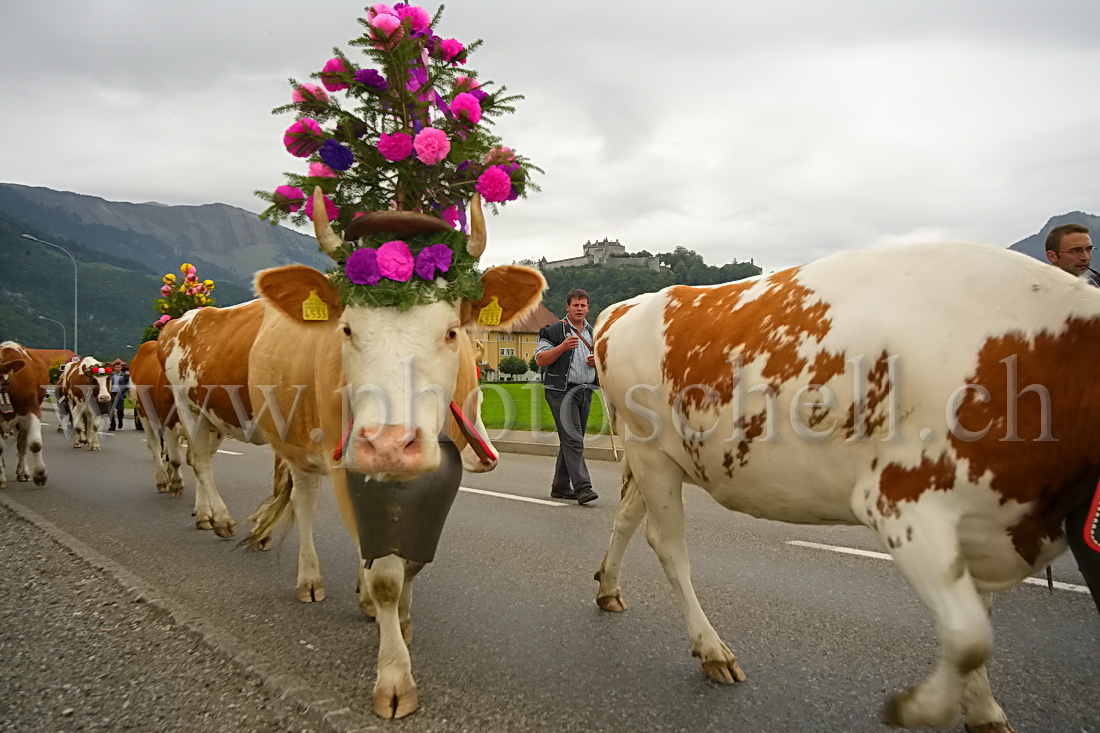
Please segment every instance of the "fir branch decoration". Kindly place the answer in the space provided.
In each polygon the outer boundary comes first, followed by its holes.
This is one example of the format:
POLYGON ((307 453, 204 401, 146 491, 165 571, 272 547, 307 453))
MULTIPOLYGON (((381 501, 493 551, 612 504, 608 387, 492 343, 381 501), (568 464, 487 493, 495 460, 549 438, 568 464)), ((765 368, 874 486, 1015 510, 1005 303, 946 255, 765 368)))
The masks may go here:
POLYGON ((478 80, 476 71, 461 68, 481 41, 464 45, 457 40, 434 34, 443 12, 442 6, 432 18, 422 7, 399 3, 392 6, 377 4, 367 7, 365 17, 358 20, 364 32, 348 43, 365 53, 370 64, 358 67, 337 47, 331 59, 311 75, 319 84, 290 79, 292 101, 273 110, 275 114, 293 112, 296 118, 284 135, 286 151, 308 163, 308 171, 287 172, 285 185, 255 194, 271 204, 260 216, 275 224, 288 218, 299 226, 313 218, 311 193, 317 185, 324 191, 326 209, 335 230, 341 233, 359 212, 397 209, 435 215, 455 226, 465 227, 465 206, 476 189, 489 204, 503 204, 538 189, 530 175, 541 170, 507 147, 489 130, 497 118, 514 111, 514 103, 523 98, 492 82, 478 80))

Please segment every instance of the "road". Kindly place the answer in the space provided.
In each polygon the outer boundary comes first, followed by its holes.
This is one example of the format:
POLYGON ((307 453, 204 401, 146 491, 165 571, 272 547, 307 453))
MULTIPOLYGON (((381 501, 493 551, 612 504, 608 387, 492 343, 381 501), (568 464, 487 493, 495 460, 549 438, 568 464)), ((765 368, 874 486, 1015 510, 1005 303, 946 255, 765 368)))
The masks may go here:
MULTIPOLYGON (((237 659, 290 686, 302 683, 325 697, 324 709, 345 709, 328 726, 398 731, 881 731, 880 711, 887 696, 929 674, 937 653, 930 617, 865 528, 792 527, 724 511, 696 487, 685 488, 693 577, 703 607, 750 677, 732 688, 707 681, 689 649, 684 623, 656 559, 640 532, 630 547, 623 579, 627 613, 607 614, 595 607, 593 574, 606 547, 618 493, 618 466, 607 461, 589 464, 601 499, 584 507, 548 498, 552 458, 506 454, 495 473, 465 476, 435 559, 415 581, 413 663, 421 709, 402 721, 380 721, 370 713, 378 634, 355 607, 355 551, 341 524, 326 481, 316 536, 328 595, 323 603, 303 604, 294 599, 297 536, 292 530, 268 553, 254 553, 192 527, 193 477, 186 469, 186 494, 177 500, 156 492, 143 435, 128 428, 103 435, 103 451, 74 450, 51 428, 44 431, 49 481, 43 489, 15 482, 11 442, 7 499, 54 525, 126 575, 237 659)), ((995 606, 996 647, 989 671, 994 690, 1018 731, 1100 731, 1100 620, 1069 555, 1055 562, 1056 591, 1029 584, 998 596, 995 606)), ((242 521, 269 492, 272 456, 267 449, 226 441, 214 467, 233 518, 242 521)), ((256 723, 256 730, 272 730, 271 722, 256 723)))

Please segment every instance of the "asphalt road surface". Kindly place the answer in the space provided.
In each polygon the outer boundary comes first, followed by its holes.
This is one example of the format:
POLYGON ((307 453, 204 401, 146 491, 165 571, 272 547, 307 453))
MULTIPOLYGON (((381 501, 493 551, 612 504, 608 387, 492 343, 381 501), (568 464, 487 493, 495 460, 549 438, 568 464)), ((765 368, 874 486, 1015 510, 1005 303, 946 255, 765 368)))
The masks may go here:
MULTIPOLYGON (((150 619, 115 618, 99 626, 103 638, 129 643, 122 630, 137 623, 153 635, 130 662, 140 671, 163 658, 176 675, 149 680, 147 673, 75 665, 68 690, 58 680, 56 704, 22 703, 33 681, 0 672, 0 710, 22 710, 17 724, 0 722, 0 729, 286 730, 489 731, 882 731, 880 711, 888 695, 921 680, 931 671, 938 652, 929 615, 866 529, 801 527, 752 519, 723 510, 697 488, 685 487, 693 577, 702 606, 749 676, 735 687, 709 682, 690 652, 685 625, 658 562, 639 531, 628 551, 623 583, 628 612, 610 615, 596 608, 593 575, 606 547, 618 494, 617 464, 590 462, 599 500, 586 506, 548 499, 552 458, 505 454, 495 473, 465 476, 435 559, 414 582, 412 659, 421 708, 406 720, 382 721, 370 713, 378 634, 355 606, 356 558, 325 482, 316 537, 328 597, 323 603, 301 604, 294 597, 297 538, 293 529, 268 553, 253 553, 192 526, 194 476, 185 468, 186 493, 175 499, 157 493, 142 432, 127 429, 103 435, 103 451, 73 450, 52 427, 44 430, 49 481, 43 489, 14 481, 13 441, 8 442, 8 502, 27 511, 137 591, 146 604, 119 590, 112 602, 108 580, 62 551, 59 561, 39 551, 32 557, 69 580, 51 584, 11 577, 28 563, 0 562, 5 591, 0 642, 20 644, 21 670, 53 675, 58 655, 82 656, 88 635, 75 632, 71 615, 13 613, 12 603, 55 593, 62 608, 87 595, 79 580, 96 585, 95 605, 82 612, 136 614, 167 608, 150 619), (62 699, 73 688, 97 684, 125 697, 129 725, 119 700, 88 709, 62 699), (207 689, 195 712, 175 698, 207 689), (140 705, 160 707, 160 718, 131 712, 140 705), (172 648, 173 639, 198 645, 172 648)), ((1018 731, 1100 732, 1100 620, 1069 554, 1054 563, 1055 592, 1026 584, 995 599, 996 648, 989 666, 993 689, 1018 731)), ((234 518, 241 522, 270 493, 271 451, 227 441, 215 461, 216 476, 234 518)), ((8 551, 39 541, 10 512, 0 511, 8 551)))

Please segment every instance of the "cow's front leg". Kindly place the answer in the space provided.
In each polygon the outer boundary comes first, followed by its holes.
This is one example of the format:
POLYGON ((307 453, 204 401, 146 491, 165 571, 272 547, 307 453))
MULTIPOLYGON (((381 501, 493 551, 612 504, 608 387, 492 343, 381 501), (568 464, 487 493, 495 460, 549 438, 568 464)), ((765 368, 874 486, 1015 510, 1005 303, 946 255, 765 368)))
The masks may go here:
POLYGON ((19 461, 16 479, 20 481, 26 481, 33 477, 33 483, 37 486, 44 486, 47 480, 47 472, 42 451, 43 445, 41 431, 41 419, 36 415, 30 414, 24 417, 18 433, 19 461), (33 476, 29 474, 26 452, 29 448, 34 465, 33 476))
POLYGON ((28 482, 30 478, 27 462, 27 457, 28 437, 26 427, 26 422, 28 415, 19 420, 16 430, 17 465, 15 475, 16 482, 28 482))
POLYGON ((320 475, 303 470, 291 464, 290 469, 292 482, 290 492, 290 499, 299 532, 299 549, 296 594, 298 600, 304 602, 319 602, 325 599, 324 586, 313 537, 313 531, 317 510, 320 475))
POLYGON ((182 463, 180 448, 180 433, 181 429, 179 425, 172 428, 166 428, 163 432, 163 452, 161 459, 166 473, 168 494, 172 497, 178 497, 182 496, 184 489, 181 467, 182 463))
MULTIPOLYGON (((1014 729, 1009 722, 1006 714, 993 696, 988 677, 986 665, 982 665, 968 676, 963 696, 962 704, 966 733, 1014 733, 1014 729)), ((980 596, 988 614, 991 615, 992 607, 992 593, 981 593, 980 596)))
POLYGON ((374 693, 374 713, 385 718, 402 718, 414 712, 418 706, 416 683, 412 675, 410 655, 402 633, 399 615, 399 602, 403 594, 403 587, 406 574, 406 562, 395 555, 389 555, 375 560, 365 574, 367 586, 374 604, 379 635, 378 669, 374 693))
POLYGON ((100 426, 101 419, 93 415, 91 406, 84 412, 85 420, 85 433, 87 437, 87 444, 90 450, 95 451, 101 450, 100 426))
POLYGON ((154 425, 152 420, 146 419, 143 426, 147 448, 152 458, 155 471, 155 483, 158 492, 163 493, 168 492, 168 477, 162 454, 160 433, 154 425))
MULTIPOLYGON (((878 532, 902 572, 934 616, 941 645, 941 658, 934 672, 921 684, 892 698, 884 711, 885 723, 909 728, 950 726, 958 716, 965 689, 974 673, 983 668, 992 650, 993 634, 985 606, 976 589, 965 560, 961 554, 955 529, 944 516, 922 521, 919 505, 893 519, 879 519, 878 532)), ((982 685, 980 677, 974 684, 982 685)))
POLYGON ((705 672, 710 679, 727 684, 743 681, 747 678, 729 647, 722 642, 701 608, 692 584, 684 530, 684 513, 682 497, 682 484, 685 477, 681 468, 667 456, 653 451, 646 453, 640 450, 631 453, 628 443, 628 457, 649 513, 646 535, 668 577, 686 620, 693 655, 700 659, 705 672))
POLYGON ((411 645, 412 639, 411 607, 412 583, 417 574, 423 569, 424 563, 405 561, 405 573, 404 582, 399 602, 399 619, 402 637, 406 645, 411 645))
POLYGON ((194 513, 195 526, 199 529, 213 529, 218 536, 227 538, 235 535, 235 525, 214 480, 212 465, 213 458, 224 437, 204 420, 200 418, 200 423, 189 438, 189 452, 190 460, 196 479, 196 495, 194 513))
POLYGON ((624 458, 622 470, 622 485, 620 502, 614 520, 613 530, 608 549, 599 569, 593 578, 600 583, 596 601, 600 608, 606 611, 619 612, 626 610, 620 585, 622 565, 626 550, 632 537, 640 523, 646 517, 646 506, 628 460, 624 458))

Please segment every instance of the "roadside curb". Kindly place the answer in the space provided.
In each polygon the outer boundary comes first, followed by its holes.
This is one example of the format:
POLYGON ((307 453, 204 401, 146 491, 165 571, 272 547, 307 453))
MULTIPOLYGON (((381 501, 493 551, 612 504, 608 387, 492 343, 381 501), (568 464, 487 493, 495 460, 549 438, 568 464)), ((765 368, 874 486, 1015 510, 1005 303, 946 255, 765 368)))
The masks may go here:
MULTIPOLYGON (((557 441, 549 442, 494 440, 492 445, 503 453, 544 456, 554 456, 558 455, 559 445, 557 441)), ((586 445, 584 452, 585 460, 619 461, 623 452, 620 446, 619 453, 620 458, 616 458, 612 449, 608 447, 586 445)))
POLYGON ((274 696, 286 702, 298 711, 314 719, 323 729, 332 733, 363 733, 382 730, 375 718, 365 719, 320 690, 312 687, 300 677, 277 672, 274 664, 235 637, 211 624, 118 563, 74 537, 37 513, 0 492, 0 504, 42 531, 54 541, 92 567, 103 572, 133 597, 135 601, 145 603, 167 614, 177 626, 196 637, 222 659, 234 665, 248 677, 257 681, 274 696))

